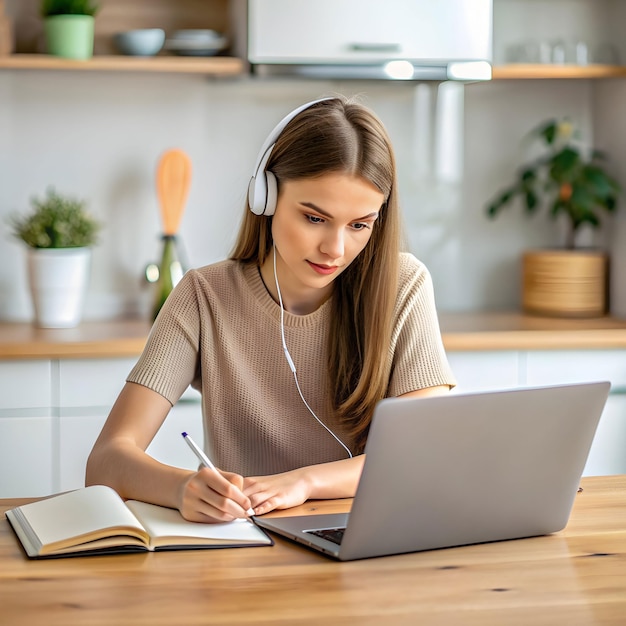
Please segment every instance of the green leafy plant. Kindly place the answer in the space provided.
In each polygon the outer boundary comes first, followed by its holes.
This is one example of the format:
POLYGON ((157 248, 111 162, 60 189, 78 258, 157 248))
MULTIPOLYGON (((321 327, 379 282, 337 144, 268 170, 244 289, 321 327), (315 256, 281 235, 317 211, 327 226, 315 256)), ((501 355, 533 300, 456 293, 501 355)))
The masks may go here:
POLYGON ((88 247, 97 242, 97 235, 101 227, 100 223, 85 211, 85 201, 77 200, 57 194, 53 188, 48 188, 46 197, 40 201, 34 197, 32 201, 33 211, 28 215, 14 215, 9 218, 9 222, 13 229, 14 236, 20 239, 29 246, 35 248, 59 248, 88 247))
POLYGON ((543 206, 548 205, 552 219, 564 213, 568 219, 569 229, 566 237, 565 248, 575 248, 577 232, 585 223, 597 228, 600 224, 599 214, 601 209, 611 212, 615 211, 621 189, 618 183, 605 172, 601 164, 605 157, 601 152, 594 150, 586 157, 576 144, 574 128, 568 120, 551 120, 542 124, 531 133, 531 137, 542 141, 547 149, 547 154, 522 167, 516 176, 515 182, 503 190, 487 205, 487 215, 493 218, 517 196, 521 196, 527 214, 534 214, 543 206))
POLYGON ((41 5, 41 15, 45 17, 50 17, 60 15, 84 15, 95 16, 99 9, 99 5, 92 0, 42 0, 41 5))

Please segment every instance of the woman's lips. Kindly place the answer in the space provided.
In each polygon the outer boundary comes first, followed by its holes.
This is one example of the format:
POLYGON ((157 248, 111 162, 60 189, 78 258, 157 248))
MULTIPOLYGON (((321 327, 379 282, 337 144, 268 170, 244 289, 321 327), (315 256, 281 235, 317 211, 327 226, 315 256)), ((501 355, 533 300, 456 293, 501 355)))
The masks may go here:
POLYGON ((322 275, 329 275, 334 273, 338 268, 337 266, 333 266, 319 265, 308 260, 307 262, 313 270, 322 275))

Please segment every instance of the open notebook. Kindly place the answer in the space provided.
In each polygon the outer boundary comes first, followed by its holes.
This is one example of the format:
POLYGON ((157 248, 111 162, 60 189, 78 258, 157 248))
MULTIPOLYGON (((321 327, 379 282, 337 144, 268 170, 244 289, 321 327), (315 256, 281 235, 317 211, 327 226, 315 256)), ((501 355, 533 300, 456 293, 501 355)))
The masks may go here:
POLYGON ((177 510, 132 500, 126 502, 111 488, 99 485, 87 487, 15 508, 6 512, 6 516, 29 557, 36 558, 151 551, 272 545, 272 541, 266 533, 249 520, 239 520, 228 523, 205 524, 186 521, 177 510))

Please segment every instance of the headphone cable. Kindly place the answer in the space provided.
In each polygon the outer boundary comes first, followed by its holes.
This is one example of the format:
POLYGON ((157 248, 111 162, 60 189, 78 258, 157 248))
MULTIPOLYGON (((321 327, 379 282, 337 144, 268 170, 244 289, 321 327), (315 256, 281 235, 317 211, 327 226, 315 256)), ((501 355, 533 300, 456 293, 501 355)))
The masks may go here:
POLYGON ((281 339, 284 352, 290 368, 293 374, 297 390, 305 406, 318 423, 341 445, 348 454, 349 458, 353 458, 351 451, 328 426, 321 421, 306 401, 300 388, 295 365, 287 347, 286 343, 284 327, 284 309, 282 296, 277 276, 276 263, 276 246, 273 244, 273 266, 275 283, 279 300, 280 308, 281 339))

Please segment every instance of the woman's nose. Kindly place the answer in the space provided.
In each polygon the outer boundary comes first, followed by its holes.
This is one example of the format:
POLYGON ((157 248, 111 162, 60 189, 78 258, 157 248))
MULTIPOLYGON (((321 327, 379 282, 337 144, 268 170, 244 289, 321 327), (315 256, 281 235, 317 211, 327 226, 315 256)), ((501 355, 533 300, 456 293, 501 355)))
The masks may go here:
POLYGON ((342 229, 332 230, 327 231, 320 247, 321 251, 328 256, 334 259, 341 258, 344 254, 344 234, 342 229))

